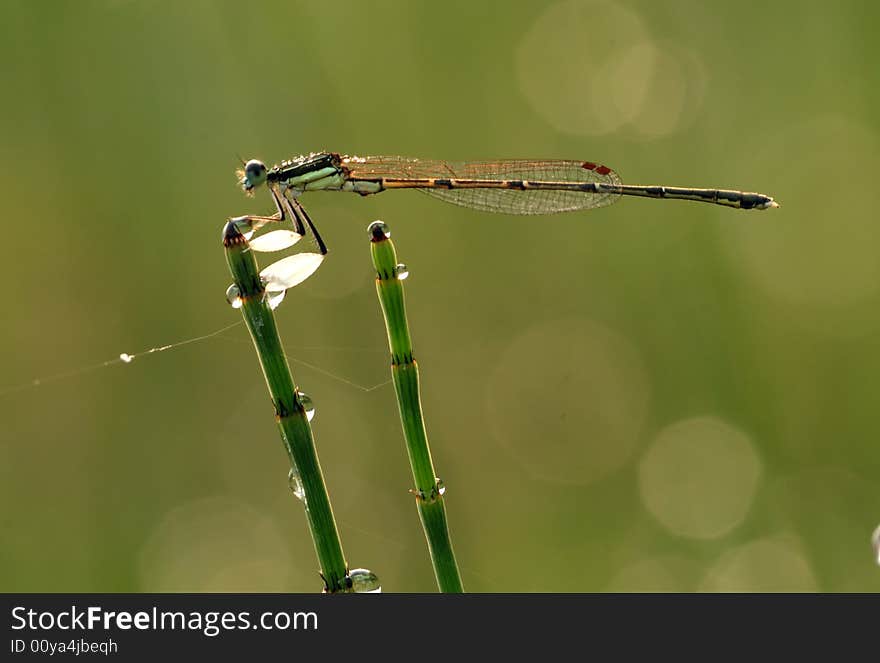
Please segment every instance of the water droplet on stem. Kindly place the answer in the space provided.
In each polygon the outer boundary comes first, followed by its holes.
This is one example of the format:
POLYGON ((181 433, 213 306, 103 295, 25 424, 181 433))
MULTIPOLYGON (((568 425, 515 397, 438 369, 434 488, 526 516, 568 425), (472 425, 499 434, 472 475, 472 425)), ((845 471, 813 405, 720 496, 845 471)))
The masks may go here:
POLYGON ((383 221, 378 220, 371 223, 368 227, 368 231, 373 241, 380 241, 391 237, 391 233, 389 228, 383 221))
POLYGON ((311 422, 316 413, 316 409, 312 400, 307 394, 301 391, 297 390, 297 398, 305 413, 308 421, 311 422))
POLYGON ((378 576, 374 573, 367 569, 357 568, 350 571, 346 578, 346 584, 349 585, 349 591, 356 593, 381 593, 381 586, 378 576))
POLYGON ((240 291, 237 285, 233 283, 227 289, 225 294, 227 302, 234 308, 237 309, 241 308, 242 304, 242 300, 240 295, 240 291))
POLYGON ((305 492, 300 475, 297 470, 291 468, 288 474, 288 485, 295 496, 301 501, 305 501, 305 492))
POLYGON ((878 526, 873 533, 872 538, 872 546, 874 551, 876 564, 880 565, 880 526, 878 526))

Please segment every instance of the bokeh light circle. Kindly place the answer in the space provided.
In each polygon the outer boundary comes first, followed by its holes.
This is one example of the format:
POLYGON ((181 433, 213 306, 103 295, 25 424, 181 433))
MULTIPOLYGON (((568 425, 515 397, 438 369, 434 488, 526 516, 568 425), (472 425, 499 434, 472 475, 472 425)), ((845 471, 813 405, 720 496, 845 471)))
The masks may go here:
POLYGON ((711 592, 815 592, 818 588, 812 568, 797 543, 780 537, 760 539, 735 548, 725 553, 707 573, 700 587, 700 591, 711 592))
POLYGON ((643 504, 662 526, 677 535, 702 539, 716 538, 727 533, 744 519, 754 497, 761 471, 761 464, 748 437, 741 431, 714 417, 699 417, 678 422, 661 431, 642 458, 639 468, 639 486, 643 504))
POLYGON ((633 453, 648 409, 650 393, 649 379, 638 352, 626 338, 598 324, 586 320, 566 319, 534 326, 510 343, 494 367, 489 381, 488 410, 492 427, 500 445, 533 476, 566 483, 586 484, 622 466, 633 453))
MULTIPOLYGON (((753 282, 775 299, 787 303, 833 309, 859 304, 880 291, 880 261, 877 257, 877 213, 873 196, 864 194, 876 188, 876 174, 880 168, 880 136, 874 131, 850 119, 835 115, 821 115, 793 124, 769 139, 756 159, 771 159, 785 154, 785 170, 776 176, 777 188, 771 190, 782 206, 758 226, 751 223, 728 225, 721 229, 725 236, 722 246, 730 253, 732 261, 743 269, 753 282)), ((823 328, 834 323, 834 316, 825 316, 832 319, 822 321, 823 328)))
POLYGON ((658 43, 649 33, 642 18, 633 10, 613 2, 593 0, 563 0, 547 7, 525 34, 517 50, 517 72, 521 90, 535 111, 554 128, 565 133, 584 136, 605 135, 628 127, 643 138, 656 138, 678 130, 701 104, 706 76, 696 57, 672 45, 658 43))
POLYGON ((274 521, 249 505, 224 497, 198 499, 181 505, 169 511, 150 534, 140 553, 140 587, 143 592, 261 592, 278 591, 287 581, 291 564, 287 547, 274 521))

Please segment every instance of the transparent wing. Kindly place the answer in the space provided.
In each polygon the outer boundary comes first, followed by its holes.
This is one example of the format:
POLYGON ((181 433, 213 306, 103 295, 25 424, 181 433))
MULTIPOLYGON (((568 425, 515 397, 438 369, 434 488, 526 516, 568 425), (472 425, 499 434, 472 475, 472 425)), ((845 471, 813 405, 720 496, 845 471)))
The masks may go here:
POLYGON ((409 178, 416 179, 435 178, 465 180, 524 181, 544 183, 541 188, 528 189, 431 187, 418 188, 422 192, 457 205, 492 212, 522 215, 546 214, 595 208, 609 205, 616 201, 620 194, 573 190, 571 183, 601 183, 615 186, 620 184, 620 177, 612 170, 594 162, 559 160, 510 160, 462 162, 462 163, 388 156, 371 156, 367 157, 345 157, 343 161, 354 178, 409 178), (559 183, 558 188, 553 188, 552 183, 559 183))

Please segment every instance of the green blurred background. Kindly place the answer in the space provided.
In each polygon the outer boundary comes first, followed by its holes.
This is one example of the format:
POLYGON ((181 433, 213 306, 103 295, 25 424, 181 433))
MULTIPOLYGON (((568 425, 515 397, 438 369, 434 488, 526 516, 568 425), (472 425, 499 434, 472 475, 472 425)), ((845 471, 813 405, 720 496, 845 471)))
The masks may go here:
POLYGON ((318 274, 288 294, 278 318, 298 383, 317 403, 316 438, 348 562, 378 572, 386 591, 433 591, 435 586, 415 508, 392 388, 365 389, 388 380, 387 348, 372 276, 366 226, 379 217, 391 226, 400 255, 410 268, 407 295, 434 460, 446 484, 449 518, 466 588, 472 591, 764 590, 879 591, 880 575, 869 537, 880 520, 880 425, 874 384, 880 368, 880 272, 875 195, 880 168, 877 3, 648 1, 449 2, 5 2, 0 8, 0 44, 5 313, 0 332, 0 591, 318 591, 322 586, 301 506, 288 491, 286 460, 253 349, 242 325, 204 341, 90 371, 79 371, 118 356, 205 335, 241 319, 223 300, 230 279, 219 240, 227 216, 272 211, 268 197, 244 198, 233 179, 238 154, 273 161, 316 150, 463 159, 519 157, 590 159, 611 165, 630 183, 736 188, 774 195, 782 208, 762 213, 633 198, 594 212, 532 218, 495 216, 449 206, 411 191, 372 196, 316 193, 303 198, 332 251, 318 274))

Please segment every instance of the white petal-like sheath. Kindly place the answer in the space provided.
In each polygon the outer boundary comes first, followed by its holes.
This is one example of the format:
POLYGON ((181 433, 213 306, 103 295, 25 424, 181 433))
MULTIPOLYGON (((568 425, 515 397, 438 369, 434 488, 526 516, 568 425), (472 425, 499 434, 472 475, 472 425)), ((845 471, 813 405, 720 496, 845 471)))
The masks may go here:
POLYGON ((277 291, 267 291, 267 302, 270 308, 274 310, 278 307, 283 300, 286 292, 286 290, 277 291))
POLYGON ((259 273, 267 291, 276 291, 285 290, 299 284, 315 272, 323 260, 324 256, 317 253, 299 253, 278 261, 268 266, 259 273))
POLYGON ((256 238, 249 242, 250 246, 254 251, 263 252, 270 252, 279 251, 288 248, 298 242, 303 236, 290 230, 276 230, 264 234, 256 238))

